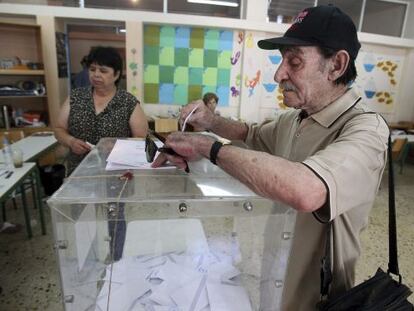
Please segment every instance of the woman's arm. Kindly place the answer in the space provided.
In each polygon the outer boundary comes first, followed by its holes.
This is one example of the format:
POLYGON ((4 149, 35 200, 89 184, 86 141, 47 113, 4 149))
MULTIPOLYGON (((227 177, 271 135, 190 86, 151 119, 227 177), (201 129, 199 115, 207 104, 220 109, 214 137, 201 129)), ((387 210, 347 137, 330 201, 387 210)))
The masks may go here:
POLYGON ((139 102, 138 102, 134 110, 131 115, 129 122, 130 128, 132 133, 132 137, 144 137, 147 135, 148 129, 148 124, 147 119, 143 111, 139 102))
POLYGON ((54 133, 57 140, 62 144, 70 148, 73 153, 80 155, 90 151, 90 146, 85 142, 81 140, 76 138, 68 133, 68 121, 70 109, 69 96, 65 101, 61 108, 58 118, 57 123, 54 129, 54 133))

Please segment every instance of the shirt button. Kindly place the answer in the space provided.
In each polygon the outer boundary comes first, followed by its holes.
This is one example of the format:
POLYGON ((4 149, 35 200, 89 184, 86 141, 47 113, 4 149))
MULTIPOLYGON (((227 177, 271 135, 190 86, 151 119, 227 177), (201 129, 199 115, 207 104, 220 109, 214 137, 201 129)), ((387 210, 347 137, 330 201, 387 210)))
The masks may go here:
POLYGON ((296 133, 295 137, 296 135, 296 137, 300 137, 301 134, 300 133, 296 133))

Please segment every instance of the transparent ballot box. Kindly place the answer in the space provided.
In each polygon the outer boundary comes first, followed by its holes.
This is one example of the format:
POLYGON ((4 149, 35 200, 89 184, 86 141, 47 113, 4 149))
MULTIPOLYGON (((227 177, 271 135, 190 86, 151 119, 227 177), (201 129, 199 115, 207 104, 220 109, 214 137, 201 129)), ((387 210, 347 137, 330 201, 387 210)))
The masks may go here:
POLYGON ((106 171, 106 160, 116 140, 103 138, 62 186, 47 202, 51 208, 55 245, 60 272, 64 310, 155 310, 233 311, 266 310, 279 310, 296 216, 294 210, 281 204, 259 197, 245 186, 206 160, 190 163, 190 174, 175 168, 130 170, 131 174, 125 174, 126 170, 106 171))

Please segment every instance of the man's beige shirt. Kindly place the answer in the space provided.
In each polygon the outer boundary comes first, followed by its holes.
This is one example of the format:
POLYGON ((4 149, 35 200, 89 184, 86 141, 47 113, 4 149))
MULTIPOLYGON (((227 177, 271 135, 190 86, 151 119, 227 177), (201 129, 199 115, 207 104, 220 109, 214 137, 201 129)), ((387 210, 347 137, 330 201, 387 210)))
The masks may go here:
POLYGON ((333 220, 331 246, 333 277, 330 294, 340 293, 353 286, 355 265, 360 253, 360 245, 359 236, 361 231, 367 224, 369 212, 374 202, 386 161, 388 127, 380 116, 370 112, 353 89, 349 89, 343 96, 322 110, 300 121, 298 110, 291 110, 280 114, 276 120, 258 126, 254 125, 250 126, 246 143, 253 149, 267 152, 289 160, 303 163, 324 181, 329 192, 328 203, 314 214, 298 212, 294 236, 285 282, 283 297, 283 310, 314 310, 319 299, 320 283, 320 261, 323 255, 326 236, 326 225, 317 220, 315 216, 324 221, 333 220))

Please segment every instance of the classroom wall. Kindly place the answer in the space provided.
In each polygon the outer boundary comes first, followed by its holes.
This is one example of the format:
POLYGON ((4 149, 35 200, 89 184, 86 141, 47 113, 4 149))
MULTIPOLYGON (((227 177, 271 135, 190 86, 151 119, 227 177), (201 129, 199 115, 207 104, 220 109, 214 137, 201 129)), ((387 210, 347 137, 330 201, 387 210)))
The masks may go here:
POLYGON ((98 40, 76 39, 70 39, 69 42, 70 48, 71 70, 72 73, 76 73, 80 72, 82 68, 80 62, 84 56, 89 54, 91 47, 100 46, 111 46, 117 48, 125 48, 125 42, 117 41, 111 41, 107 40, 107 41, 98 40))
MULTIPOLYGON (((143 104, 145 112, 149 115, 155 114, 165 116, 172 112, 177 112, 180 106, 172 105, 156 105, 143 103, 142 91, 143 87, 142 31, 144 23, 197 26, 201 27, 217 27, 225 29, 252 31, 271 36, 281 34, 287 29, 288 25, 269 23, 258 20, 257 16, 252 20, 238 20, 222 18, 148 12, 113 10, 69 8, 21 5, 14 5, 0 4, 0 11, 12 14, 26 15, 30 18, 34 15, 46 15, 56 18, 70 18, 121 21, 126 23, 127 31, 127 63, 137 63, 137 69, 127 68, 127 88, 138 97, 143 104)), ((364 33, 359 33, 360 41, 371 48, 373 52, 379 52, 390 49, 396 49, 398 56, 402 55, 401 80, 397 89, 398 95, 392 110, 384 113, 388 121, 414 120, 414 112, 412 98, 414 98, 414 88, 410 85, 410 81, 414 81, 414 71, 410 70, 414 64, 414 40, 403 39, 364 33)), ((241 89, 238 105, 223 108, 219 108, 223 115, 230 115, 243 118, 248 121, 260 121, 267 117, 271 117, 276 108, 269 107, 269 97, 268 93, 265 105, 253 103, 248 98, 249 90, 241 89)), ((257 56, 261 53, 257 49, 257 56)), ((277 106, 277 93, 275 102, 277 106)), ((245 70, 242 65, 241 71, 245 70)), ((245 62, 246 58, 241 60, 245 62)))

